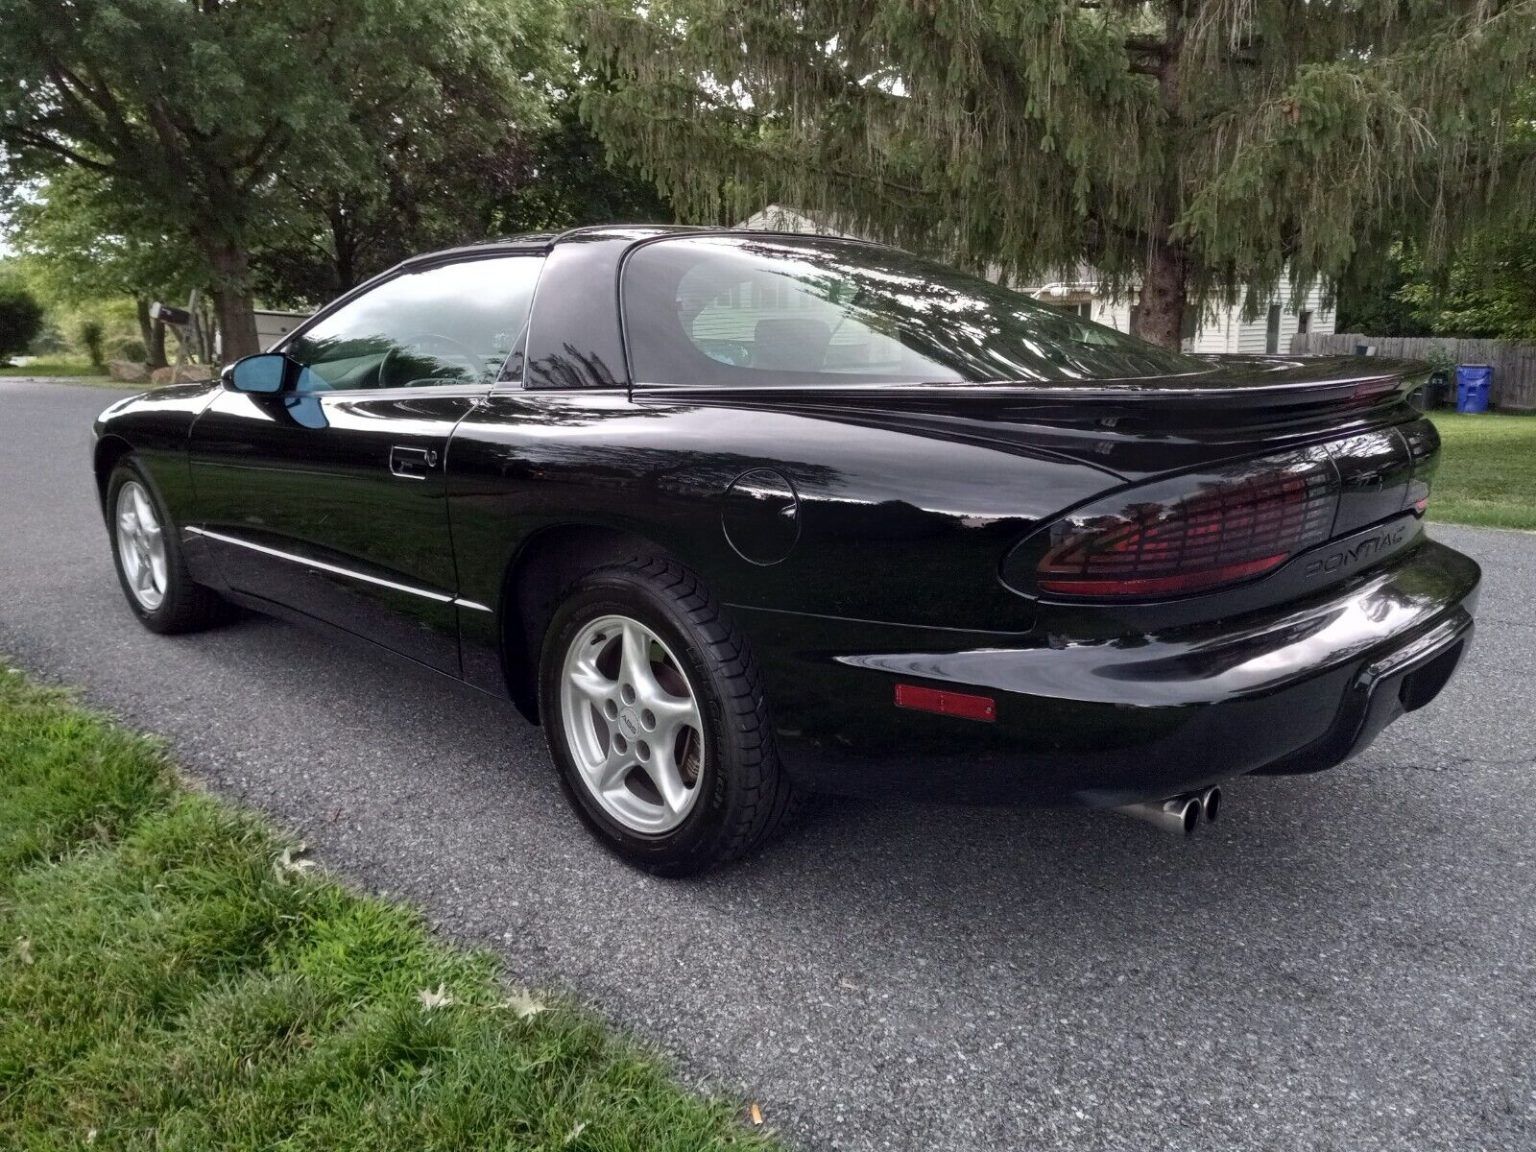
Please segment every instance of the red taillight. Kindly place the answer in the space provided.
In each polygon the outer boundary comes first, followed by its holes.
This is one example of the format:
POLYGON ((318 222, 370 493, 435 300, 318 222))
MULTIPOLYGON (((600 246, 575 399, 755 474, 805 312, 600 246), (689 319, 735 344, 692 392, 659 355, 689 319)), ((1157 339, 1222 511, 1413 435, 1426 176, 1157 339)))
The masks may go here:
POLYGON ((895 689, 895 704, 899 708, 925 711, 967 719, 991 722, 996 720, 996 706, 993 698, 982 696, 935 689, 909 684, 896 684, 895 689))
POLYGON ((1036 581, 1041 592, 1086 597, 1148 597, 1189 593, 1252 578, 1277 568, 1295 554, 1328 538, 1337 504, 1337 484, 1331 469, 1315 461, 1298 461, 1292 465, 1274 464, 1247 472, 1205 478, 1201 490, 1177 499, 1155 499, 1151 491, 1115 512, 1072 518, 1057 527, 1052 543, 1036 566, 1036 581))

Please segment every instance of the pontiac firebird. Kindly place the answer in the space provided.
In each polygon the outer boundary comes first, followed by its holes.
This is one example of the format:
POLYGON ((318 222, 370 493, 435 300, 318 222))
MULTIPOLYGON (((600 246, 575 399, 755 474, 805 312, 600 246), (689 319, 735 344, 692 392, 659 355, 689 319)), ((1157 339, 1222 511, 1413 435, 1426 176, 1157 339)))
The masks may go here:
POLYGON ((993 803, 1118 807, 1184 832, 1215 815, 1218 783, 1245 773, 1307 773, 1340 764, 1398 716, 1433 700, 1469 646, 1479 568, 1424 533, 1439 437, 1410 402, 1415 366, 1367 359, 1205 359, 1155 347, 990 283, 888 248, 833 238, 651 227, 606 227, 495 242, 413 258, 335 301, 266 353, 238 361, 210 384, 166 388, 111 405, 95 426, 94 469, 118 574, 130 608, 154 632, 175 633, 214 624, 235 604, 350 635, 511 701, 539 724, 574 810, 605 843, 641 867, 672 876, 720 864, 759 844, 810 789, 993 803))

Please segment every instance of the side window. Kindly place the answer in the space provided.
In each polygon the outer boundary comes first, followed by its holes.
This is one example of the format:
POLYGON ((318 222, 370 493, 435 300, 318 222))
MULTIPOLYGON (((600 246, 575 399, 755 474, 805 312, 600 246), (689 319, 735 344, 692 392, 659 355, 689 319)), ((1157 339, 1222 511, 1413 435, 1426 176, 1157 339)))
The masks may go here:
POLYGON ((286 353, 306 368, 300 387, 306 391, 493 383, 527 326, 534 289, 544 259, 536 256, 502 256, 463 261, 397 275, 331 313, 286 346, 286 353))

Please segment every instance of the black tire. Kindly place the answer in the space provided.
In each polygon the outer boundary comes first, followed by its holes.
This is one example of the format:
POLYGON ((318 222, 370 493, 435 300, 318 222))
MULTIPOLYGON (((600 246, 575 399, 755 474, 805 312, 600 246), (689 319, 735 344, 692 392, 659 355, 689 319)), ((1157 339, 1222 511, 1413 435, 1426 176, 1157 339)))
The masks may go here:
POLYGON ((630 863, 661 876, 684 876, 717 867, 746 854, 778 830, 796 806, 797 791, 778 763, 765 697, 749 645, 695 575, 673 562, 644 558, 595 570, 570 586, 547 627, 540 662, 540 710, 548 746, 573 807, 602 842, 630 863), (651 630, 683 665, 704 723, 704 751, 696 787, 701 790, 681 824, 667 832, 646 834, 624 826, 603 809, 583 779, 568 742, 561 701, 561 675, 567 650, 588 623, 610 614, 632 618, 651 630))
POLYGON ((145 627, 154 632, 164 634, 184 633, 206 628, 221 621, 226 616, 226 603, 212 590, 193 581, 187 569, 180 544, 178 531, 156 489, 134 457, 127 456, 115 466, 109 477, 106 493, 107 521, 115 569, 129 607, 145 627), (147 609, 133 589, 121 554, 117 518, 118 496, 128 482, 136 482, 147 496, 160 523, 166 556, 166 584, 160 604, 147 609))

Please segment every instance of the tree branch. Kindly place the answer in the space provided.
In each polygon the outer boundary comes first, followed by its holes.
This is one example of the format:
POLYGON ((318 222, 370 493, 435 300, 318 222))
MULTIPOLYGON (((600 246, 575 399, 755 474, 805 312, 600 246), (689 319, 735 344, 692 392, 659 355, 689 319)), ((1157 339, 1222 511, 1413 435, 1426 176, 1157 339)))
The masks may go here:
POLYGON ((115 171, 114 165, 88 157, 41 132, 22 128, 12 128, 7 130, 0 130, 0 139, 19 141, 23 147, 34 148, 49 152, 80 166, 104 173, 111 173, 115 171))
POLYGON ((241 184, 242 191, 249 192, 266 175, 267 163, 287 142, 287 134, 283 131, 284 125, 282 121, 274 119, 253 148, 246 161, 250 171, 241 184))

